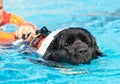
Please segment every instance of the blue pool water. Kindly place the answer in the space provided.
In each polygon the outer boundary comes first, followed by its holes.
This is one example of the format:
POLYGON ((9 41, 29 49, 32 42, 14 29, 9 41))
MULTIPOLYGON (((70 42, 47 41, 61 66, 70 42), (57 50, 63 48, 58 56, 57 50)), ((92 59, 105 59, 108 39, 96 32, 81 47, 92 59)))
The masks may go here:
POLYGON ((73 66, 69 65, 69 68, 58 69, 51 67, 46 66, 39 64, 35 64, 30 61, 26 58, 26 55, 24 55, 19 52, 19 48, 14 48, 4 47, 0 46, 0 84, 91 84, 89 83, 96 84, 119 84, 120 82, 120 51, 120 9, 119 4, 120 6, 120 0, 33 0, 4 0, 4 8, 9 12, 15 13, 25 18, 25 20, 29 21, 35 24, 40 28, 43 26, 47 26, 49 29, 53 31, 57 29, 64 28, 71 26, 76 26, 83 27, 90 31, 95 37, 100 48, 106 56, 100 58, 92 61, 90 65, 85 65, 81 64, 78 66, 73 66))

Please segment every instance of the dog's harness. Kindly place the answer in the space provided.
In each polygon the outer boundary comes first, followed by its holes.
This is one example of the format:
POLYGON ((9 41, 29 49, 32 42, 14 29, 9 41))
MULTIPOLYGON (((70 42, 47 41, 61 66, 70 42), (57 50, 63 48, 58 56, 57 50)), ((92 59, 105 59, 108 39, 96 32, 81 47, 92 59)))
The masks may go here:
POLYGON ((44 40, 50 33, 50 32, 45 26, 43 27, 39 30, 36 30, 36 34, 37 36, 33 38, 30 42, 30 46, 32 46, 38 48, 39 48, 44 40))
MULTIPOLYGON (((58 30, 52 32, 46 37, 45 38, 41 43, 40 47, 38 47, 37 53, 41 54, 39 55, 44 55, 51 42, 55 39, 55 35, 57 35, 61 30, 62 29, 58 30)), ((54 45, 53 43, 52 45, 54 45)))

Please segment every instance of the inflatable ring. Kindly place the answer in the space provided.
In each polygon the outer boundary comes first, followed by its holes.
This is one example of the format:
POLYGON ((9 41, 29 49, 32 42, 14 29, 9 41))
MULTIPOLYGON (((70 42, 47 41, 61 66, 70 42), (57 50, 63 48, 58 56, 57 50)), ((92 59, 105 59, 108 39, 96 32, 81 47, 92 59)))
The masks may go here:
POLYGON ((16 38, 15 37, 15 33, 13 32, 8 33, 0 31, 0 44, 5 44, 13 42, 16 38))
MULTIPOLYGON (((23 18, 17 15, 8 13, 7 12, 3 10, 2 19, 1 25, 8 24, 9 23, 10 24, 14 24, 18 26, 20 26, 25 23, 23 18)), ((12 42, 16 39, 15 33, 13 32, 9 32, 11 33, 3 32, 1 29, 0 32, 0 44, 4 44, 12 42)))

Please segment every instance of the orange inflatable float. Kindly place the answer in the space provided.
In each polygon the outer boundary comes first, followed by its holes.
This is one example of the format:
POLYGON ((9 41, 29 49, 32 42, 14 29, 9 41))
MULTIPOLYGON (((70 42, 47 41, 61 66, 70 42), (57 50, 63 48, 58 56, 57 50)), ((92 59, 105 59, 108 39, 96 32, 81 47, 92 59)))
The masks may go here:
MULTIPOLYGON (((21 18, 21 17, 14 14, 6 13, 8 12, 3 11, 2 17, 2 21, 0 25, 3 25, 8 23, 18 25, 16 26, 20 26, 25 23, 23 18, 21 18)), ((12 42, 16 39, 15 37, 15 33, 13 32, 8 33, 4 32, 1 30, 0 31, 0 44, 4 44, 12 42)))

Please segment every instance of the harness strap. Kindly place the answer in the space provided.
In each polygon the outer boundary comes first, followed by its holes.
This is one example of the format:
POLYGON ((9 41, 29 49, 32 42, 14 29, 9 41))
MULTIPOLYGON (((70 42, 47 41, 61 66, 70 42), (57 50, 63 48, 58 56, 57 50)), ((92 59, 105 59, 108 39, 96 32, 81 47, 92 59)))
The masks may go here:
POLYGON ((37 48, 40 48, 41 44, 42 46, 43 41, 50 33, 50 31, 46 28, 48 27, 44 26, 39 30, 36 30, 36 34, 37 36, 32 39, 30 43, 30 46, 33 46, 37 48))
POLYGON ((40 36, 36 36, 34 39, 33 37, 30 43, 30 47, 31 46, 38 48, 40 47, 43 41, 47 36, 46 37, 40 36))
POLYGON ((37 48, 41 48, 39 47, 41 46, 43 42, 47 37, 45 37, 41 39, 37 44, 37 48))

